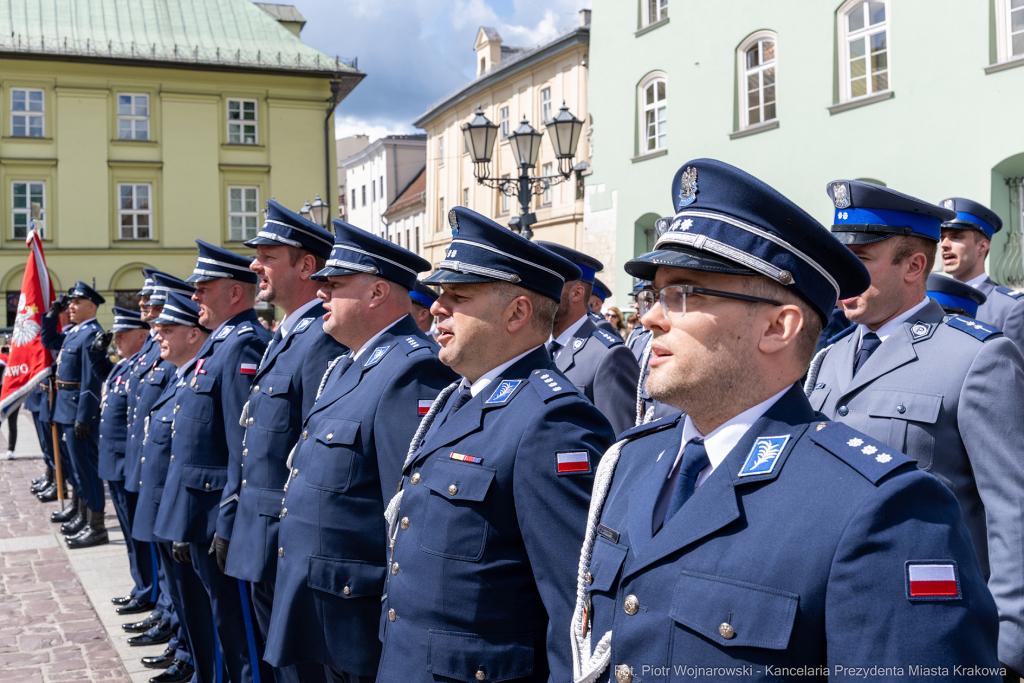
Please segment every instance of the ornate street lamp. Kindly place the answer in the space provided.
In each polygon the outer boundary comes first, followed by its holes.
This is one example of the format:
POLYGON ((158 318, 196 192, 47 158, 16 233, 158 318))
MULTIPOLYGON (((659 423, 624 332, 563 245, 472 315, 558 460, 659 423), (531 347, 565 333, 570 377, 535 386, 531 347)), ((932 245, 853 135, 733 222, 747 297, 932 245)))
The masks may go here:
POLYGON ((322 200, 319 194, 317 194, 313 203, 309 207, 312 221, 316 223, 322 227, 326 227, 326 224, 329 218, 330 206, 324 202, 322 200))
POLYGON ((307 198, 304 205, 300 208, 299 213, 302 217, 308 220, 312 220, 311 213, 312 206, 307 198))
POLYGON ((528 123, 525 114, 519 127, 508 136, 513 154, 520 169, 524 171, 535 167, 539 154, 541 140, 543 136, 528 123))
POLYGON ((559 170, 563 175, 567 175, 573 167, 572 160, 575 155, 584 123, 570 113, 564 102, 559 112, 548 125, 548 129, 551 133, 551 141, 557 158, 559 162, 559 170))
POLYGON ((465 140, 475 167, 474 172, 477 177, 488 175, 489 170, 488 166, 492 157, 494 145, 499 128, 485 117, 479 105, 473 119, 461 127, 464 134, 465 140))

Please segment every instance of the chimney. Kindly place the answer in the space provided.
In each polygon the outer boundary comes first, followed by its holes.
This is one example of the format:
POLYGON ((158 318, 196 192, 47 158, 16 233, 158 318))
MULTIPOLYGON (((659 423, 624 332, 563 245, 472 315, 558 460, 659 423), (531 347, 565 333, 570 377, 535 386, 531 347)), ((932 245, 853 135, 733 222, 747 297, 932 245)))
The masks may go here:
POLYGON ((579 28, 589 28, 591 23, 591 10, 587 9, 579 10, 579 28))

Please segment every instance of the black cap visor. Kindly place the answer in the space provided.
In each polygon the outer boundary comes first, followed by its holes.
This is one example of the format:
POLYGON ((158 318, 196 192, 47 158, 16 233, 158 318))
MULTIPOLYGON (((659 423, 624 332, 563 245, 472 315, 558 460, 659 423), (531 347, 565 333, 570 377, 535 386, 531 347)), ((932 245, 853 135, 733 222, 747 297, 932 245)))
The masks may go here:
POLYGON ((445 269, 441 269, 420 281, 424 284, 431 285, 460 284, 474 284, 498 282, 502 280, 474 274, 458 272, 445 269))
POLYGON ((743 276, 756 275, 754 271, 721 257, 687 247, 677 247, 673 246, 645 254, 627 262, 624 267, 627 274, 647 280, 653 280, 659 267, 668 267, 743 276))
POLYGON ((258 236, 243 243, 246 247, 254 248, 258 245, 292 246, 283 242, 260 236, 258 236))
POLYGON ((941 229, 956 229, 960 230, 967 229, 972 229, 981 232, 988 240, 988 236, 980 226, 972 222, 964 220, 958 218, 953 220, 948 221, 941 223, 941 229))
POLYGON ((327 281, 330 276, 341 276, 359 274, 367 274, 362 271, 332 266, 328 266, 313 274, 310 278, 315 281, 327 281))
POLYGON ((869 224, 843 224, 841 225, 833 225, 831 231, 838 241, 845 245, 862 244, 869 244, 879 242, 896 235, 916 235, 910 227, 869 224))

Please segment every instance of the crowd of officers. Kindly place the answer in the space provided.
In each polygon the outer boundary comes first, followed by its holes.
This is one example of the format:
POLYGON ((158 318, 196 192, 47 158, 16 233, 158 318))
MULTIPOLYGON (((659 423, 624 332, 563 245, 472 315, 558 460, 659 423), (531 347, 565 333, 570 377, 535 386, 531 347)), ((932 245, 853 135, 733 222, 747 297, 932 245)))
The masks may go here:
POLYGON ((48 468, 32 485, 42 501, 56 498, 55 457, 74 491, 66 508, 52 514, 73 549, 109 542, 103 516, 108 493, 125 538, 135 588, 114 601, 120 614, 150 614, 126 626, 132 644, 168 644, 163 654, 143 659, 159 683, 374 681, 665 681, 694 676, 772 680, 839 679, 870 666, 882 680, 917 680, 921 674, 1014 681, 1024 666, 1024 423, 1011 407, 1024 404, 1024 298, 986 277, 983 263, 1000 218, 979 203, 956 197, 934 205, 870 183, 841 179, 826 186, 836 214, 831 232, 764 182, 722 162, 698 158, 680 167, 671 187, 675 215, 659 221, 656 249, 626 263, 641 324, 625 340, 597 314, 609 290, 594 277, 603 264, 564 245, 526 240, 467 208, 449 211, 452 241, 436 273, 417 255, 340 220, 332 233, 271 201, 251 259, 199 240, 197 264, 187 280, 147 269, 140 313, 115 306, 112 332, 104 333, 94 317, 104 298, 80 281, 44 317, 42 337, 57 356, 55 381, 29 398, 48 468), (272 337, 253 309, 257 300, 278 306, 286 315, 272 337), (938 245, 947 276, 931 275, 938 245), (120 361, 107 357, 111 336, 120 361))

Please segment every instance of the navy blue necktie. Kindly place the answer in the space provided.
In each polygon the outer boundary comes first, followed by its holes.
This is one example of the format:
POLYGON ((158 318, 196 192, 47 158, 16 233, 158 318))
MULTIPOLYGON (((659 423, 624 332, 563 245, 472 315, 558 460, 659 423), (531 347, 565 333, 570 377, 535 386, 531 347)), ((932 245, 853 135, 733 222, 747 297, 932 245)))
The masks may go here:
POLYGON ((553 361, 556 359, 558 353, 562 347, 562 344, 554 340, 547 343, 547 349, 553 361))
POLYGON ((872 354, 882 343, 879 337, 873 332, 869 332, 863 336, 860 350, 855 354, 854 377, 857 374, 867 360, 872 354))
POLYGON ((346 355, 338 364, 337 369, 337 377, 342 377, 345 373, 352 365, 354 361, 351 355, 346 355))
POLYGON ((676 485, 665 515, 664 525, 668 523, 671 518, 676 514, 693 494, 696 486, 696 480, 700 472, 711 464, 703 440, 696 439, 691 441, 685 446, 676 485))
POLYGON ((456 396, 452 402, 451 407, 447 412, 441 425, 449 419, 472 398, 472 392, 470 387, 463 386, 459 388, 456 396))
POLYGON ((280 325, 277 330, 274 334, 272 339, 272 343, 276 343, 281 341, 283 339, 282 328, 280 325))

